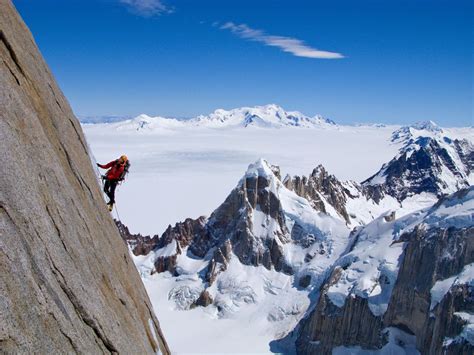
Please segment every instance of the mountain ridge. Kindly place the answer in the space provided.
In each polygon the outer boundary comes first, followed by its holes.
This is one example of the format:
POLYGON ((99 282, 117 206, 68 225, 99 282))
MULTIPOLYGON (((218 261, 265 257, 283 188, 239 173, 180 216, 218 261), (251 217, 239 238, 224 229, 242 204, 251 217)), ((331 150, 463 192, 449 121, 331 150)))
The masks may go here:
MULTIPOLYGON (((186 119, 169 118, 160 116, 152 117, 146 114, 142 114, 130 119, 125 119, 119 122, 111 122, 108 116, 103 124, 113 124, 118 130, 150 130, 160 128, 178 128, 193 127, 222 128, 244 128, 249 127, 272 128, 292 127, 309 128, 334 128, 338 125, 333 121, 318 115, 311 117, 303 114, 297 111, 287 111, 275 104, 269 104, 264 106, 242 107, 229 110, 218 109, 207 115, 199 115, 195 117, 186 119)), ((97 123, 97 118, 84 119, 82 123, 97 123)))

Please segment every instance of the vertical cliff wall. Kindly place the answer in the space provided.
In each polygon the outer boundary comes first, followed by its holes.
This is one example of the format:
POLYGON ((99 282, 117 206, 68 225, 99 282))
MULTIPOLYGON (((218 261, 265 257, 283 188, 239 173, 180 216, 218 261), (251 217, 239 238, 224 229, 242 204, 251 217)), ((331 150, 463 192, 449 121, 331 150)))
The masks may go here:
POLYGON ((90 161, 85 140, 81 128, 68 103, 55 82, 30 33, 9 0, 0 0, 0 256, 0 353, 69 353, 73 352, 94 353, 169 353, 151 304, 134 265, 104 204, 90 161))

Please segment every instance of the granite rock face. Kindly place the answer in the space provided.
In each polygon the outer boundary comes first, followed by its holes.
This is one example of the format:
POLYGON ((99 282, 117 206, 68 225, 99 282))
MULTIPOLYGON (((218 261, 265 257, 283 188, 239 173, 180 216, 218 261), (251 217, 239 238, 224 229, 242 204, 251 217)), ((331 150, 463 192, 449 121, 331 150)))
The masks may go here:
POLYGON ((0 0, 0 139, 1 145, 0 170, 0 353, 144 353, 169 352, 146 292, 135 267, 106 208, 91 164, 86 142, 79 123, 45 63, 28 29, 9 0, 0 0))

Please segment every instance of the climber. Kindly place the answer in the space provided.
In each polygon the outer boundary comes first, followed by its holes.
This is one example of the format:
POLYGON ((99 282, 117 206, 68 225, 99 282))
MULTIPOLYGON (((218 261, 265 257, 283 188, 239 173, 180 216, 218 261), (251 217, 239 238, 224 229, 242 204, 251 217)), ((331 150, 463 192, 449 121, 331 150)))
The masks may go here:
POLYGON ((108 196, 109 200, 107 204, 110 212, 112 211, 115 200, 115 190, 119 182, 123 181, 130 167, 130 163, 126 155, 122 155, 119 159, 112 161, 107 164, 103 165, 97 163, 97 166, 104 169, 109 169, 106 174, 101 177, 105 181, 104 186, 104 193, 108 196))

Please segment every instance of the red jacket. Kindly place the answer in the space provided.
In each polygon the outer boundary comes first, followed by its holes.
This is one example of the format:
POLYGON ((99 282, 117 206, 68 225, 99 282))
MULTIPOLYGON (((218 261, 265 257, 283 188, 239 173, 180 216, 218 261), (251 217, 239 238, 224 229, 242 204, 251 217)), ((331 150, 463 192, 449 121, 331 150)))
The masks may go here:
POLYGON ((105 175, 108 180, 118 180, 122 178, 125 168, 126 163, 120 164, 118 159, 113 161, 112 161, 105 165, 99 164, 98 164, 100 168, 106 169, 110 168, 106 173, 105 175))

